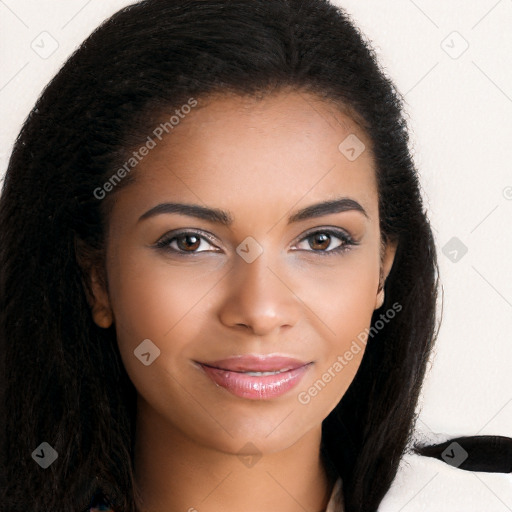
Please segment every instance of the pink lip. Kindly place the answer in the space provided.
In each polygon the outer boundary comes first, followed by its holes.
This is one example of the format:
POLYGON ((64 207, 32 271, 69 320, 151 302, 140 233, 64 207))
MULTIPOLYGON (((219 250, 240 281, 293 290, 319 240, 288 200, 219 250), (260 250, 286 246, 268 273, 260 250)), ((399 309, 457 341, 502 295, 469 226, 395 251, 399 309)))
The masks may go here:
POLYGON ((209 362, 199 363, 207 375, 213 382, 239 397, 256 400, 264 400, 279 397, 297 385, 309 368, 312 363, 281 356, 239 356, 231 358, 209 362), (244 372, 269 372, 276 371, 281 372, 275 374, 258 376, 250 375, 244 372))

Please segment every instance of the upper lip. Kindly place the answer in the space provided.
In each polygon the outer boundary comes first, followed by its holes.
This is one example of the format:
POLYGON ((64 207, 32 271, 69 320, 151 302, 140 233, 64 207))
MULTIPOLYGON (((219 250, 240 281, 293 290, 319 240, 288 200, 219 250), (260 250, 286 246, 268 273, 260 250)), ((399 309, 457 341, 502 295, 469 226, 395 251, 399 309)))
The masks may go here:
POLYGON ((293 370, 309 363, 294 358, 276 355, 242 355, 214 361, 200 362, 200 364, 224 370, 240 372, 254 372, 277 371, 282 371, 293 370))

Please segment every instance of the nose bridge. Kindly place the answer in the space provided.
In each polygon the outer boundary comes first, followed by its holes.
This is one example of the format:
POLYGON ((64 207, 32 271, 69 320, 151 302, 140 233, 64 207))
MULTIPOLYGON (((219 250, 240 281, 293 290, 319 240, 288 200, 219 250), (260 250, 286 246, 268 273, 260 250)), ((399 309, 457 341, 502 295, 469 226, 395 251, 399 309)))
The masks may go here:
POLYGON ((240 257, 235 261, 226 301, 222 305, 221 318, 224 324, 232 326, 245 325, 261 335, 285 325, 292 325, 296 322, 298 305, 293 293, 285 284, 286 280, 279 276, 278 265, 271 260, 270 254, 265 251, 250 263, 240 257))
POLYGON ((236 278, 240 283, 240 288, 239 293, 241 292, 253 297, 253 302, 262 301, 267 301, 272 295, 279 294, 281 290, 277 290, 276 281, 278 281, 274 273, 270 270, 272 263, 269 259, 268 253, 260 255, 255 261, 249 263, 242 261, 237 261, 235 270, 236 278))

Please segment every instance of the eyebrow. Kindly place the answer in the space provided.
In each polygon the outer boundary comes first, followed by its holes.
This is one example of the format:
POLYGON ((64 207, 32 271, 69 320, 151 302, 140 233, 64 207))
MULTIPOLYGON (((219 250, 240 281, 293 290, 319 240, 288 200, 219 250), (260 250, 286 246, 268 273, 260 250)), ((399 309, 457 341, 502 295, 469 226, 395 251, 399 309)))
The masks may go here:
MULTIPOLYGON (((198 218, 226 226, 230 226, 234 221, 233 217, 229 212, 219 209, 192 204, 168 202, 157 205, 146 212, 139 218, 139 222, 154 216, 162 214, 180 214, 198 218)), ((370 218, 359 202, 349 198, 340 198, 314 204, 304 208, 295 213, 288 218, 288 224, 297 222, 326 215, 350 211, 356 211, 362 213, 366 218, 370 218)))

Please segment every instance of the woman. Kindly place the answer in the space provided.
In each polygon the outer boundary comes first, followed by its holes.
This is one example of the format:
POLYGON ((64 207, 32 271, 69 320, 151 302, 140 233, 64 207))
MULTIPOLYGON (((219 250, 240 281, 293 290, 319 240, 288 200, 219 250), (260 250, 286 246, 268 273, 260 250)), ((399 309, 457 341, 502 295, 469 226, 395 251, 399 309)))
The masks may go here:
POLYGON ((390 486, 413 429, 417 400, 436 333, 437 263, 432 233, 422 203, 399 95, 376 62, 375 54, 345 13, 323 0, 202 0, 188 1, 148 0, 123 9, 94 32, 50 83, 24 125, 11 157, 0 204, 0 336, 7 380, 3 400, 7 419, 4 452, 8 465, 2 500, 6 510, 109 510, 119 511, 202 510, 316 510, 375 511, 390 486))

